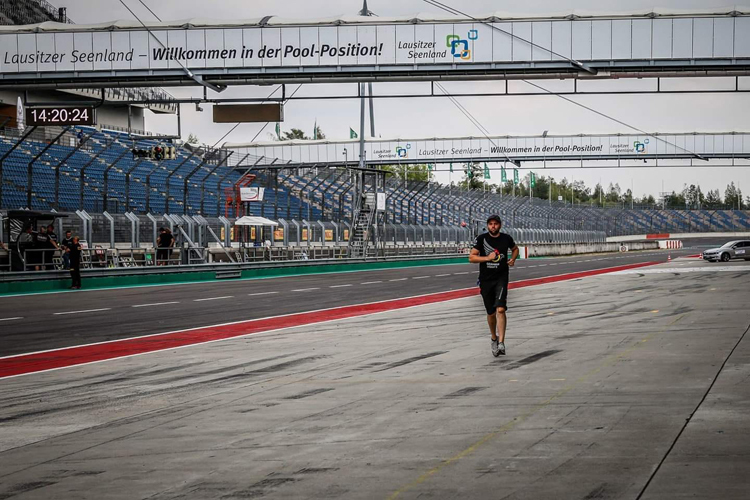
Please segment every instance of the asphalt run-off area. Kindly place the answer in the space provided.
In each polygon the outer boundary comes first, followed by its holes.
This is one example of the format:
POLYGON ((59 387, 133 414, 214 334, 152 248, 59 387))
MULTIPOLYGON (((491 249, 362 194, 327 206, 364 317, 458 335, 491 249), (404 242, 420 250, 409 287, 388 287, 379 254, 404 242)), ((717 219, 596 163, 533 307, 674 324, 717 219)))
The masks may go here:
POLYGON ((747 421, 750 367, 750 311, 746 308, 750 262, 710 263, 688 257, 695 249, 519 261, 511 275, 506 356, 492 357, 484 310, 476 289, 476 266, 460 265, 158 287, 0 298, 2 341, 0 403, 0 498, 652 498, 746 498, 750 452, 747 421))

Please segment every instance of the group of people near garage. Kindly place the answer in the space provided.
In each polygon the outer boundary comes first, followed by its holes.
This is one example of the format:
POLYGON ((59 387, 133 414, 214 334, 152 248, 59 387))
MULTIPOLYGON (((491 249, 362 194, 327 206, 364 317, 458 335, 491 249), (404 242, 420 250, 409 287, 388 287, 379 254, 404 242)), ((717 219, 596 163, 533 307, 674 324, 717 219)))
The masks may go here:
MULTIPOLYGON (((70 271, 72 280, 72 289, 81 289, 80 269, 82 249, 78 236, 73 236, 70 230, 66 231, 64 239, 60 240, 54 230, 54 226, 50 224, 46 226, 39 226, 38 230, 34 230, 33 226, 27 225, 18 237, 15 246, 18 253, 24 263, 24 270, 32 271, 51 270, 55 269, 54 257, 56 252, 60 252, 63 268, 70 271)), ((3 250, 12 251, 4 243, 0 246, 3 250)))

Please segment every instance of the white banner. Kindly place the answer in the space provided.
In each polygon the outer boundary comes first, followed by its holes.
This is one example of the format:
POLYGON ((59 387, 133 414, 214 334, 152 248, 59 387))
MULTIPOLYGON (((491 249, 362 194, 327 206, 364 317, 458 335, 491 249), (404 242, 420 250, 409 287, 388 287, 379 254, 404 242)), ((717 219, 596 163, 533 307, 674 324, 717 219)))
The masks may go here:
POLYGON ((254 202, 263 201, 265 188, 259 187, 240 187, 240 201, 245 202, 254 202))
POLYGON ((750 58, 750 17, 727 15, 688 17, 684 14, 673 19, 661 14, 659 20, 641 16, 619 18, 499 20, 492 16, 483 22, 438 20, 349 20, 339 23, 328 21, 297 23, 270 23, 266 26, 201 22, 197 28, 185 23, 157 23, 149 31, 119 22, 88 26, 40 27, 11 26, 0 30, 0 73, 147 70, 231 68, 384 66, 395 65, 440 65, 445 72, 467 63, 517 63, 540 62, 569 64, 567 57, 577 61, 670 60, 675 59, 750 58))
MULTIPOLYGON (((750 158, 750 134, 742 133, 712 134, 685 133, 681 134, 660 134, 656 136, 631 135, 519 136, 499 136, 487 138, 464 137, 420 139, 370 139, 365 142, 365 156, 368 162, 384 164, 412 163, 490 161, 531 161, 591 159, 638 159, 657 155, 661 157, 692 157, 696 154, 714 157, 750 158)), ((245 144, 224 144, 229 149, 237 149, 239 157, 249 154, 247 162, 254 163, 259 157, 271 161, 295 164, 335 164, 343 161, 346 148, 349 158, 359 158, 359 142, 355 140, 333 141, 323 140, 319 141, 287 141, 245 144)))

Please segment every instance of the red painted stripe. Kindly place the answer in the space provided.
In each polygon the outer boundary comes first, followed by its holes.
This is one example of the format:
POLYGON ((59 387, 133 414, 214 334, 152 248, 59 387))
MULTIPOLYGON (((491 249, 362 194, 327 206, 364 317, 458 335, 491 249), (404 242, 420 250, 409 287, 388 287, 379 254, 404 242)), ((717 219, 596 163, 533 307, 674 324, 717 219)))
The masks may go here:
MULTIPOLYGON (((347 306, 318 311, 193 329, 101 343, 26 354, 0 359, 0 378, 43 371, 193 345, 286 328, 342 319, 473 296, 478 294, 478 288, 468 288, 407 298, 347 306)), ((580 278, 653 265, 658 262, 648 262, 511 282, 508 288, 519 288, 580 278)))
POLYGON ((670 233, 662 233, 660 234, 650 234, 646 235, 647 240, 648 239, 667 239, 670 237, 670 233))

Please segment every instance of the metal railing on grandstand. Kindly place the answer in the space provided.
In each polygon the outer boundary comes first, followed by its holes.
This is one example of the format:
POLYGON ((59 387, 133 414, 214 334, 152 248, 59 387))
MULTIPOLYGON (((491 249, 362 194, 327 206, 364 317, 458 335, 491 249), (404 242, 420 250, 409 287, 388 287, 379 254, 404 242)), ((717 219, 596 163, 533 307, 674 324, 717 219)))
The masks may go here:
MULTIPOLYGON (((346 259, 348 239, 351 232, 349 225, 320 220, 278 219, 278 226, 238 227, 228 218, 212 219, 169 215, 140 217, 131 213, 125 215, 93 214, 81 211, 65 219, 56 219, 56 231, 59 236, 69 230, 80 238, 84 247, 81 264, 82 269, 121 268, 171 266, 189 266, 201 264, 332 259, 346 259), (158 248, 158 234, 161 227, 170 229, 175 237, 174 247, 158 248)), ((444 226, 383 223, 372 228, 380 233, 379 246, 371 245, 365 257, 394 257, 466 254, 476 234, 467 226, 444 226)), ((8 251, 0 251, 0 271, 63 270, 67 268, 64 253, 53 249, 18 248, 17 242, 10 241, 8 251)), ((520 244, 571 243, 590 243, 606 241, 604 232, 511 228, 505 230, 520 244)), ((8 241, 7 235, 1 235, 0 241, 8 241)), ((374 243, 374 230, 370 235, 374 243)))

